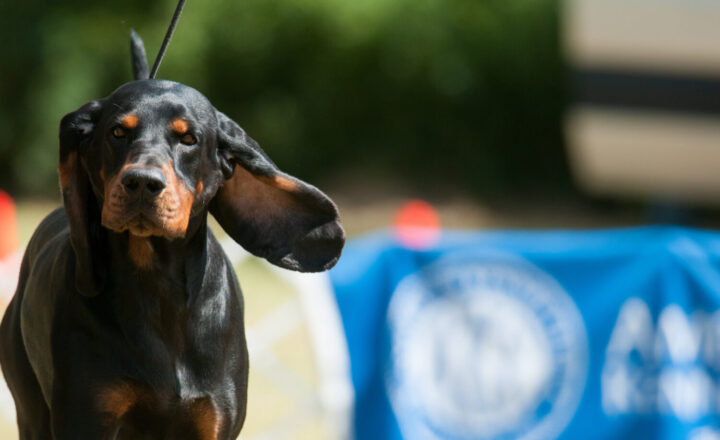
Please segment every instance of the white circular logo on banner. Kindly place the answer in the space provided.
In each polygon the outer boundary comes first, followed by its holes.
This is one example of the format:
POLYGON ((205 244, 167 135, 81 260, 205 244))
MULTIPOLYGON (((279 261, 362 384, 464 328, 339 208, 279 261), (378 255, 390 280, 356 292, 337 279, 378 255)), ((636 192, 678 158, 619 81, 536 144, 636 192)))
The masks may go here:
POLYGON ((584 388, 587 372, 587 337, 581 317, 571 298, 553 278, 525 261, 503 259, 490 261, 452 258, 439 261, 404 279, 395 290, 388 311, 392 364, 386 375, 386 387, 404 437, 412 439, 551 439, 560 434, 575 413, 584 388))

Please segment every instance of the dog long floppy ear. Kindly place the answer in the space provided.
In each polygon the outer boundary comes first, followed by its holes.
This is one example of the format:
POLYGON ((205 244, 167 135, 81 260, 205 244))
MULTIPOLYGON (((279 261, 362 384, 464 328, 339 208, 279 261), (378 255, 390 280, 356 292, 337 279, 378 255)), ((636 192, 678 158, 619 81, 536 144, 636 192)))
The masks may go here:
POLYGON ((227 180, 210 204, 210 211, 228 234, 251 253, 264 258, 278 266, 302 272, 316 272, 331 268, 339 258, 345 238, 336 206, 326 195, 316 188, 279 170, 255 141, 246 134, 243 129, 222 113, 217 112, 218 124, 218 152, 225 176, 227 180))
POLYGON ((76 287, 83 296, 94 296, 102 289, 105 275, 99 256, 97 245, 102 230, 99 223, 100 217, 99 208, 92 192, 88 175, 82 160, 82 154, 91 137, 102 107, 102 101, 91 101, 72 113, 67 114, 61 121, 59 135, 60 140, 59 175, 63 201, 70 228, 71 243, 76 257, 76 287))
POLYGON ((150 74, 147 59, 146 53, 143 41, 135 31, 134 29, 131 29, 131 53, 133 73, 133 78, 136 80, 141 80, 148 79, 150 74))

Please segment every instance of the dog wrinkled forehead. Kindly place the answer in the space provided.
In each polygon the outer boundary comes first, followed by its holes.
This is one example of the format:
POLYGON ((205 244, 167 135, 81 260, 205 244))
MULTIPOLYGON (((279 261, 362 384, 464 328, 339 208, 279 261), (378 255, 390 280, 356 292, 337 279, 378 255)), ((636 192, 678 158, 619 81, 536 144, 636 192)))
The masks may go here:
POLYGON ((188 86, 173 81, 152 79, 135 81, 124 84, 114 91, 108 98, 108 104, 104 110, 110 114, 133 114, 152 113, 155 117, 164 115, 168 117, 177 117, 179 113, 186 113, 204 125, 216 124, 216 113, 214 108, 207 98, 200 92, 188 86))

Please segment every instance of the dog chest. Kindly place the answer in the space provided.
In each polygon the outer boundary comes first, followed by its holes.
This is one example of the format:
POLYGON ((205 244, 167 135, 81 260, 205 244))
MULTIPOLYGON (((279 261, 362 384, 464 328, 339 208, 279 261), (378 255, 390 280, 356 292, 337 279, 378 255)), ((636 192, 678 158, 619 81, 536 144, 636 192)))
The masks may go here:
POLYGON ((201 394, 180 396, 154 389, 146 384, 125 380, 108 384, 100 388, 95 397, 96 408, 109 429, 118 432, 118 438, 132 438, 141 433, 152 437, 203 440, 217 439, 223 428, 224 424, 228 422, 225 418, 219 404, 221 400, 211 394, 201 394))

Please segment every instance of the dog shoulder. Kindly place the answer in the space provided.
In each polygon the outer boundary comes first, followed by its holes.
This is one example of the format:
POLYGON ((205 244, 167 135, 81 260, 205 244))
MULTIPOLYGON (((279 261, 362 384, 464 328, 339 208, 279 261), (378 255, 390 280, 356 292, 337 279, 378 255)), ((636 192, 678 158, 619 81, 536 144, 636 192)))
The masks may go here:
POLYGON ((62 242, 67 241, 69 245, 69 230, 67 217, 64 208, 59 207, 46 216, 41 222, 35 230, 27 246, 24 256, 32 262, 38 254, 44 251, 49 246, 56 246, 62 242))
POLYGON ((26 248, 23 260, 23 265, 26 265, 30 276, 39 276, 43 278, 47 277, 48 271, 45 276, 37 275, 39 269, 37 265, 47 266, 48 262, 51 267, 44 267, 44 271, 53 268, 52 272, 56 275, 66 273, 64 269, 60 267, 54 267, 59 263, 68 262, 72 254, 72 249, 70 241, 70 234, 67 217, 64 208, 61 207, 54 210, 43 219, 34 232, 26 248))

